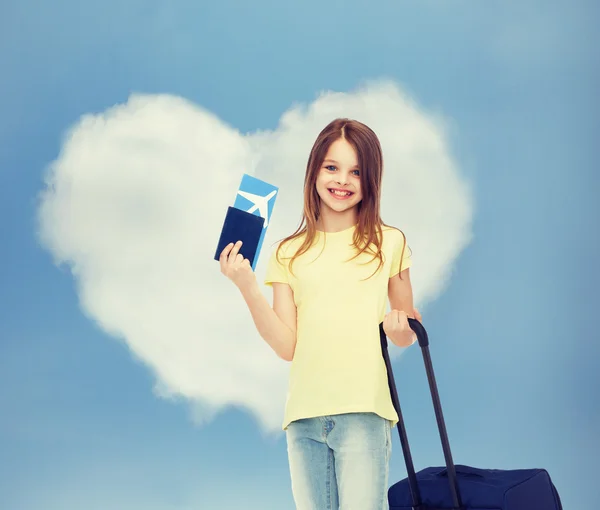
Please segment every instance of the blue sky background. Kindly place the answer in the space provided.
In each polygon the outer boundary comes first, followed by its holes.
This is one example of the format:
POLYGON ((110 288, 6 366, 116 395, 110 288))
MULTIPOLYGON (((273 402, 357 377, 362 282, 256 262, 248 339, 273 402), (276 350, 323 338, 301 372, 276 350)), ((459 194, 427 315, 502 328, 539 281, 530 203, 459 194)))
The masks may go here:
MULTIPOLYGON (((476 208, 473 240, 458 260, 449 289, 424 311, 455 461, 460 463, 493 468, 545 467, 556 483, 566 509, 596 509, 600 494, 595 468, 600 451, 600 393, 598 326, 599 250, 598 101, 598 4, 592 1, 556 2, 303 2, 294 5, 278 2, 107 1, 93 4, 71 1, 45 2, 26 0, 0 5, 0 238, 0 508, 8 510, 124 509, 165 510, 252 508, 268 510, 293 508, 284 437, 266 438, 249 415, 231 409, 204 426, 194 425, 184 403, 159 399, 152 394, 153 377, 120 343, 102 332, 82 314, 70 272, 57 268, 35 239, 36 200, 45 166, 57 156, 65 130, 81 116, 126 101, 131 92, 172 93, 201 104, 241 131, 273 129, 290 103, 310 101, 323 89, 346 91, 373 77, 396 79, 427 108, 453 118, 452 151, 473 186, 476 208)), ((417 469, 443 462, 419 351, 411 348, 395 367, 417 469)), ((399 445, 395 437, 391 482, 406 476, 399 445)))

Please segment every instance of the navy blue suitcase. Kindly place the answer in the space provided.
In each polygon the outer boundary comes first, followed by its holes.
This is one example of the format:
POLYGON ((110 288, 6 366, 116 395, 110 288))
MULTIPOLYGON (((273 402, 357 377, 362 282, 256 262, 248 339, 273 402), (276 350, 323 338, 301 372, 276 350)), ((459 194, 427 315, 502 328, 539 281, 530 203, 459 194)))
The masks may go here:
POLYGON ((546 470, 542 469, 517 469, 513 470, 479 469, 463 465, 455 465, 452 458, 438 391, 429 350, 429 342, 426 330, 418 320, 409 319, 410 326, 417 335, 424 361, 446 463, 446 467, 431 467, 415 472, 390 361, 387 339, 381 323, 380 332, 382 352, 386 364, 391 397, 399 418, 397 426, 406 465, 408 477, 390 486, 388 493, 389 510, 562 510, 560 497, 546 470))

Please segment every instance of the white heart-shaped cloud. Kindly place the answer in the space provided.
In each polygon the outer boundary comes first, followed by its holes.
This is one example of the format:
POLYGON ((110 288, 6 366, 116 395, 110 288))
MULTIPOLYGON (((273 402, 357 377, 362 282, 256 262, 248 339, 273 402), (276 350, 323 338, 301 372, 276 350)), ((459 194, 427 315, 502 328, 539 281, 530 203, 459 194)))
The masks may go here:
POLYGON ((259 336, 238 290, 221 273, 213 257, 227 205, 232 205, 243 173, 250 173, 281 187, 256 273, 260 281, 273 243, 293 231, 301 218, 303 178, 309 151, 320 130, 335 117, 351 117, 366 123, 378 134, 383 148, 385 165, 382 198, 383 221, 403 229, 413 252, 412 278, 416 302, 421 306, 439 295, 447 284, 453 263, 471 238, 472 196, 449 152, 443 119, 423 112, 394 82, 370 83, 351 93, 324 93, 311 105, 294 107, 284 114, 277 130, 242 134, 209 112, 181 98, 168 95, 133 95, 126 104, 115 106, 102 113, 84 116, 67 134, 59 157, 50 165, 39 205, 39 237, 58 264, 68 263, 77 282, 82 309, 108 333, 125 341, 133 353, 155 372, 157 393, 164 397, 177 396, 190 400, 196 418, 205 421, 227 406, 243 407, 254 415, 266 431, 280 430, 287 385, 288 364, 278 359, 259 336))

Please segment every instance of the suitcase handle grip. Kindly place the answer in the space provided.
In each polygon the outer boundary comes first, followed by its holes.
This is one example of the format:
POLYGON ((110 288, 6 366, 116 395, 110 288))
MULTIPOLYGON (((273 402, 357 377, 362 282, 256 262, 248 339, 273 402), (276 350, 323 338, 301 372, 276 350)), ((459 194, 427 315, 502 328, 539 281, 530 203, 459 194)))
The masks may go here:
POLYGON ((425 329, 421 323, 417 319, 408 318, 408 323, 412 330, 416 333, 418 341, 420 346, 423 347, 429 346, 429 341, 427 333, 425 329))

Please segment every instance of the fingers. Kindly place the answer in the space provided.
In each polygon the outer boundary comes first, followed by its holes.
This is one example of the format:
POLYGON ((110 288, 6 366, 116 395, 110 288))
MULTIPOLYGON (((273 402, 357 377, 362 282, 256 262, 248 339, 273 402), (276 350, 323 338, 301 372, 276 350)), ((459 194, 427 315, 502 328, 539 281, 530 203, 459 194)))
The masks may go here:
POLYGON ((396 327, 400 324, 404 324, 408 322, 408 315, 403 311, 396 310, 392 310, 385 316, 384 321, 388 327, 396 327))
POLYGON ((220 255, 219 260, 221 261, 227 258, 227 257, 233 246, 233 243, 229 243, 229 244, 225 246, 220 255))
POLYGON ((392 322, 393 312, 393 310, 392 309, 384 318, 384 323, 388 326, 390 326, 392 322))
POLYGON ((393 312, 395 312, 394 319, 395 322, 400 323, 406 322, 408 317, 406 313, 403 311, 394 310, 393 312))
POLYGON ((219 257, 220 268, 222 273, 226 273, 226 265, 228 256, 233 246, 233 243, 229 243, 222 251, 219 257))
POLYGON ((242 243, 242 241, 237 241, 233 246, 229 254, 228 260, 229 259, 230 261, 234 261, 236 260, 240 250, 242 243))
POLYGON ((229 268, 235 264, 242 264, 246 260, 243 256, 239 251, 242 245, 242 241, 238 241, 235 243, 229 243, 223 250, 220 255, 219 260, 222 272, 226 273, 229 268))
POLYGON ((414 308, 414 313, 415 319, 419 321, 420 322, 422 322, 422 316, 418 309, 416 308, 414 308))
POLYGON ((384 317, 383 328, 385 333, 395 344, 404 347, 411 345, 416 341, 416 336, 409 323, 407 313, 400 310, 392 310, 384 317))
POLYGON ((241 247, 242 243, 243 242, 239 240, 235 243, 229 243, 222 251, 220 255, 220 258, 227 258, 230 254, 234 256, 238 253, 241 247))

